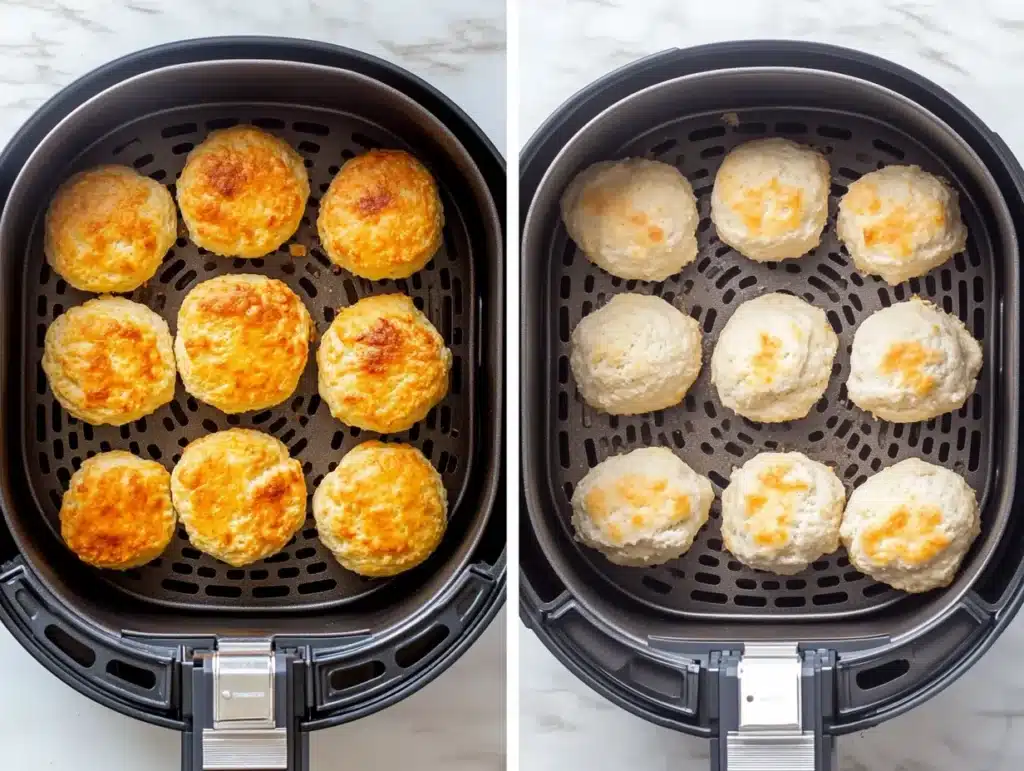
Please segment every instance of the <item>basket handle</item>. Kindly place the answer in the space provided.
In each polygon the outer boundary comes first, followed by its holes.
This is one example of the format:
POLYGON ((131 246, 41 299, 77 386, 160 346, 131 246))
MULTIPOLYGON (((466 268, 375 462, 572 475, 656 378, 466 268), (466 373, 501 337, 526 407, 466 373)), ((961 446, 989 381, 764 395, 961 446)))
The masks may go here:
POLYGON ((796 643, 747 643, 742 654, 724 654, 719 663, 719 736, 712 740, 711 771, 836 771, 836 741, 823 730, 819 651, 799 653, 796 643))
POLYGON ((300 730, 297 708, 303 681, 304 660, 294 652, 275 650, 269 638, 268 639, 218 640, 216 652, 198 652, 190 664, 191 672, 183 702, 191 714, 190 726, 182 736, 182 771, 309 771, 308 733, 300 730))

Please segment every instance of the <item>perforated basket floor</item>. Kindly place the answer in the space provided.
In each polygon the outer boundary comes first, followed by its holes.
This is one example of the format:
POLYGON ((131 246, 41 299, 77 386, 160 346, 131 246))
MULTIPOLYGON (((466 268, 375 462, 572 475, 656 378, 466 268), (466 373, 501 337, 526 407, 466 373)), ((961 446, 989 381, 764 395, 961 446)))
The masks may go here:
POLYGON ((990 458, 994 431, 992 410, 996 385, 992 325, 999 324, 992 251, 974 203, 961 191, 962 213, 970 234, 966 252, 925 276, 891 288, 879 279, 859 274, 835 236, 835 209, 848 184, 867 172, 892 163, 917 164, 956 183, 939 159, 909 137, 872 120, 840 112, 794 110, 744 111, 734 126, 717 114, 684 119, 638 138, 610 157, 646 156, 676 165, 694 185, 700 213, 698 261, 658 285, 615 278, 592 265, 559 227, 552 245, 549 388, 554 397, 548 416, 553 443, 546 464, 554 502, 568 538, 603 579, 641 602, 670 613, 727 618, 769 616, 807 619, 866 613, 897 600, 903 594, 867 578, 851 567, 842 548, 796 576, 782 577, 745 568, 724 550, 720 532, 720 496, 732 469, 762 451, 796 450, 835 468, 849 492, 881 468, 908 457, 919 457, 960 472, 977 492, 983 511, 991 480, 990 458), (869 314, 916 294, 959 316, 984 346, 986 360, 976 391, 960 410, 925 423, 901 425, 877 421, 848 401, 845 385, 854 330, 869 314), (665 565, 643 569, 617 566, 572 539, 569 502, 574 487, 588 470, 607 457, 648 445, 669 446, 697 471, 710 477, 717 493, 710 520, 686 555, 665 565), (704 368, 681 406, 641 416, 611 416, 589 408, 579 396, 569 368, 570 333, 580 319, 620 291, 658 294, 702 323, 704 368), (827 392, 804 420, 772 425, 750 422, 722 406, 710 381, 709 358, 725 321, 742 302, 770 291, 788 291, 823 309, 841 341, 827 392), (809 144, 825 153, 833 170, 829 221, 819 247, 805 257, 776 264, 760 264, 746 259, 719 241, 709 217, 712 181, 722 158, 733 146, 758 137, 779 135, 809 144))
MULTIPOLYGON (((446 216, 443 247, 427 267, 407 280, 369 282, 334 268, 319 247, 315 224, 318 201, 343 161, 374 147, 409 147, 379 127, 345 114, 286 106, 262 106, 245 109, 232 105, 170 110, 125 125, 86 152, 67 173, 101 163, 125 163, 173 188, 188 153, 210 130, 244 122, 254 123, 289 141, 305 159, 313 192, 297 235, 275 253, 257 260, 232 260, 212 255, 187 240, 179 217, 180 237, 152 281, 128 296, 153 308, 176 330, 176 315, 185 294, 199 282, 224 273, 259 273, 283 280, 304 300, 322 336, 338 309, 368 295, 400 291, 411 296, 441 333, 453 354, 449 395, 412 430, 384 438, 418 446, 441 473, 448 492, 451 529, 459 526, 458 505, 472 472, 476 295, 471 248, 463 218, 442 177, 438 178, 446 216), (303 244, 308 255, 292 258, 288 245, 303 244)), ((257 413, 229 416, 188 396, 179 380, 174 401, 151 415, 124 427, 92 426, 70 417, 53 398, 40 365, 46 328, 64 310, 93 296, 68 287, 44 262, 38 219, 24 277, 25 306, 31 318, 24 342, 26 372, 23 453, 27 477, 36 502, 59 539, 59 505, 70 478, 85 458, 110 449, 125 449, 172 467, 189 441, 211 432, 237 426, 257 428, 278 437, 303 464, 309 495, 349 449, 375 435, 349 427, 332 418, 317 393, 314 341, 308 364, 294 395, 283 405, 257 413)), ((131 594, 163 605, 238 611, 256 608, 298 610, 336 606, 371 594, 387 581, 366 579, 342 568, 319 542, 310 511, 305 527, 280 554, 239 570, 192 549, 182 527, 163 556, 143 568, 122 573, 102 571, 104 579, 131 594)))

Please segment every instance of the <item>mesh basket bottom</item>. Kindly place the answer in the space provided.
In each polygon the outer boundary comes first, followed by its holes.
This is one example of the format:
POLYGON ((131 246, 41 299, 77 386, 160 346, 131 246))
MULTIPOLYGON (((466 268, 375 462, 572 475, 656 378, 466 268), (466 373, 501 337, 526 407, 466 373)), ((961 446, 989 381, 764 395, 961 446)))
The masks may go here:
MULTIPOLYGON (((319 247, 315 224, 318 200, 344 161, 373 147, 409 147, 379 127, 346 114, 296 107, 231 105, 178 109, 142 118, 110 134, 76 161, 74 170, 102 163, 127 164, 172 188, 189 151, 214 129, 249 121, 287 140, 304 157, 312 192, 306 216, 295 236, 275 253, 256 260, 227 260, 200 249, 182 234, 152 281, 129 296, 167 318, 173 332, 180 301, 197 283, 224 273, 259 273, 284 281, 302 298, 322 335, 338 309, 368 295, 398 291, 408 294, 442 334, 454 357, 448 397, 421 422, 406 432, 386 437, 418 446, 442 474, 453 514, 472 472, 474 349, 472 314, 475 286, 467 231, 443 178, 438 179, 446 214, 444 246, 425 269, 407 280, 370 282, 335 269, 319 247), (305 246, 305 257, 292 257, 290 244, 305 246)), ((255 428, 277 436, 304 465, 308 496, 348 450, 373 435, 334 421, 317 393, 314 341, 308 365, 293 396, 282 406, 231 417, 187 395, 179 381, 174 401, 148 417, 122 427, 87 425, 67 415, 51 394, 41 367, 45 328, 67 308, 90 299, 52 273, 44 260, 37 222, 25 274, 25 306, 31 318, 25 332, 26 371, 23 452, 29 484, 41 511, 59 538, 58 510, 69 479, 84 459, 104 450, 124 449, 173 467, 185 445, 202 435, 235 426, 255 428)), ((245 568, 232 568, 192 548, 182 527, 163 556, 141 568, 121 573, 104 571, 102 577, 120 590, 148 601, 179 608, 220 610, 275 609, 295 611, 336 606, 362 598, 382 588, 388 581, 367 579, 343 569, 319 541, 311 513, 304 526, 282 552, 245 568)))
POLYGON ((961 318, 983 346, 988 364, 994 361, 993 324, 999 323, 994 259, 977 208, 942 162, 917 142, 875 120, 821 109, 741 111, 738 123, 719 114, 684 119, 634 139, 611 157, 646 156, 675 165, 693 184, 701 216, 697 262, 658 285, 617 279, 593 266, 558 227, 552 243, 550 288, 553 299, 548 384, 554 397, 547 413, 553 445, 545 465, 566 540, 579 551, 597 576, 639 602, 672 614, 726 619, 771 617, 816 618, 869 613, 904 596, 852 569, 844 549, 822 558, 797 576, 782 577, 748 569, 725 552, 720 535, 720 496, 732 469, 762 451, 798 451, 835 468, 849 492, 881 468, 912 456, 957 470, 977 492, 983 510, 989 492, 996 366, 984 366, 976 391, 961 409, 924 423, 901 425, 877 421, 848 401, 844 383, 849 373, 849 356, 854 330, 871 313, 917 294, 961 318), (698 472, 711 478, 717 495, 709 520, 686 555, 664 565, 642 569, 616 566, 574 540, 569 520, 571 492, 588 470, 607 457, 651 444, 670 447, 698 472), (704 336, 703 371, 682 405, 643 416, 612 416, 590 409, 579 396, 569 369, 570 333, 581 318, 620 292, 658 294, 700 322, 704 336), (724 323, 740 303, 773 290, 790 292, 825 310, 841 342, 827 392, 804 420, 772 425, 753 423, 723 407, 710 383, 709 358, 724 323), (718 240, 709 217, 712 182, 722 158, 734 146, 754 138, 780 135, 814 146, 827 155, 832 171, 829 220, 819 246, 804 258, 764 265, 744 258, 718 240), (966 251, 924 277, 893 287, 857 272, 835 235, 836 205, 850 183, 869 171, 894 163, 914 164, 950 179, 960 191, 963 218, 971 234, 966 251))

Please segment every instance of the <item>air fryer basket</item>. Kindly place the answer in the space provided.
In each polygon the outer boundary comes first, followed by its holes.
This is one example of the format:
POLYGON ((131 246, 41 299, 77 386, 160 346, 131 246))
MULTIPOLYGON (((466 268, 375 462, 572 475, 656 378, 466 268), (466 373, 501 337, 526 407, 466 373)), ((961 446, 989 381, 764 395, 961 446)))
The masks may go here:
POLYGON ((951 97, 890 64, 841 49, 792 43, 750 43, 668 52, 614 73, 573 98, 536 135, 523 153, 521 199, 523 308, 523 412, 522 615, 546 644, 579 675, 615 701, 654 721, 716 739, 712 765, 777 762, 785 751, 797 768, 827 768, 832 745, 828 736, 883 719, 924 697, 992 640, 1005 612, 1018 601, 1013 508, 1017 457, 1019 293, 1017 246, 1020 170, 1000 142, 951 97), (665 565, 644 569, 617 567, 573 539, 568 498, 583 475, 607 456, 648 445, 666 445, 711 479, 719 496, 731 470, 762 450, 798 450, 835 467, 849 491, 881 468, 913 456, 955 469, 979 492, 984 529, 951 588, 913 598, 870 580, 851 567, 842 549, 790 578, 749 570, 723 550, 718 501, 690 553, 665 565), (706 363, 726 319, 741 302, 769 291, 789 291, 825 309, 841 343, 828 390, 806 419, 776 426, 753 423, 724 408, 711 387, 707 365, 681 406, 641 416, 608 416, 582 403, 568 368, 569 334, 581 317, 623 290, 656 294, 682 308, 703 325, 706 363), (558 197, 574 174, 594 161, 637 155, 655 158, 677 166, 694 185, 700 212, 698 261, 677 275, 657 284, 619 280, 597 269, 578 252, 558 220, 558 197), (984 345, 985 367, 976 392, 960 410, 932 421, 902 426, 876 421, 850 403, 845 392, 853 330, 868 314, 917 293, 959 316, 984 345), (719 242, 709 218, 711 183, 724 153, 749 138, 782 135, 813 145, 826 154, 832 167, 829 223, 818 249, 797 261, 758 265, 719 242), (850 180, 891 163, 916 164, 947 178, 957 187, 970 237, 966 252, 926 276, 892 288, 855 270, 834 234, 836 204, 850 180), (757 677, 761 661, 787 657, 794 661, 802 722, 763 754, 765 725, 751 728, 737 702, 774 697, 757 677))
POLYGON ((182 767, 302 767, 306 761, 299 732, 360 717, 405 696, 441 671, 477 636, 500 604, 504 578, 504 525, 494 509, 501 480, 502 222, 496 207, 504 181, 500 158, 464 114, 409 74, 361 54, 293 40, 203 40, 144 52, 96 72, 57 97, 17 136, 0 161, 3 214, 0 224, 6 314, 1 323, 4 439, 2 450, 5 561, 0 588, 4 621, 37 657, 90 696, 135 716, 186 730, 182 767), (287 245, 261 260, 227 260, 198 249, 183 233, 153 280, 130 295, 173 322, 183 296, 200 281, 225 273, 256 272, 284 280, 302 297, 322 335, 338 309, 370 294, 403 291, 431 318, 454 353, 449 396, 417 427, 386 438, 419 447, 441 472, 449 494, 449 528, 442 546, 422 567, 391 580, 367 580, 342 569, 318 541, 312 518, 281 554, 236 570, 192 549, 181 531, 160 560, 124 573, 94 571, 80 564, 60 543, 57 510, 70 476, 86 457, 108 449, 125 449, 172 466, 189 440, 235 425, 271 432, 303 463, 310 494, 348 449, 372 436, 334 421, 318 396, 313 356, 294 396, 278 408, 228 417, 186 395, 180 383, 173 403, 126 427, 91 426, 68 416, 53 398, 39 365, 45 328, 62 311, 89 298, 52 274, 42 255, 40 219, 57 184, 74 171, 101 163, 124 163, 172 187, 188 151, 211 130, 240 122, 254 123, 288 140, 304 156, 313 192, 299 232, 288 242, 305 245, 307 255, 293 258, 287 245), (315 238, 316 204, 342 162, 372 147, 408 148, 438 179, 446 215, 444 245, 425 270, 404 281, 367 282, 332 267, 315 238), (266 731, 246 743, 212 733, 204 760, 202 734, 214 728, 214 669, 238 661, 248 667, 264 650, 276 687, 267 692, 278 704, 270 723, 287 732, 288 757, 283 760, 261 747, 266 731), (425 105, 446 115, 443 124, 425 105))

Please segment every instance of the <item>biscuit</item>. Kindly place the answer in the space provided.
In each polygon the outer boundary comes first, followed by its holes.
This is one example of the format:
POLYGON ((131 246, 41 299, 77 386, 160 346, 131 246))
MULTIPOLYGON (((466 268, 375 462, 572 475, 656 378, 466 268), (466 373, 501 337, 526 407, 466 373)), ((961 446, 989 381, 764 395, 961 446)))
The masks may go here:
POLYGON ((310 342, 314 334, 313 322, 301 299, 283 282, 258 275, 234 274, 219 276, 198 284, 184 298, 178 316, 178 331, 175 346, 178 368, 187 391, 198 399, 229 414, 262 409, 282 403, 294 392, 307 362, 310 342))
POLYGON ((967 230, 961 219, 957 193, 943 180, 915 166, 889 166, 867 174, 851 184, 839 204, 837 232, 861 272, 880 276, 891 286, 922 275, 942 264, 966 247, 967 230))
POLYGON ((304 523, 306 516, 306 488, 301 462, 290 457, 287 447, 275 437, 250 429, 230 429, 202 436, 187 446, 171 475, 171 491, 173 503, 194 547, 235 567, 247 565, 280 552, 304 523))
POLYGON ((839 545, 839 530, 845 502, 845 490, 840 480, 830 468, 797 452, 766 452, 757 455, 732 472, 730 483, 722 494, 722 534, 725 547, 739 561, 755 569, 788 575, 802 571, 819 558, 835 551, 839 545))
POLYGON ((885 469, 867 480, 850 495, 840 532, 852 565, 874 579, 907 592, 924 592, 951 583, 967 551, 980 532, 980 515, 975 493, 961 476, 952 471, 912 457, 885 469))
POLYGON ((733 149, 724 159, 715 177, 711 202, 711 216, 720 240, 748 258, 762 263, 800 257, 816 247, 827 220, 830 185, 830 170, 827 160, 813 148, 780 138, 769 138, 747 142, 733 149))
POLYGON ((302 157, 285 141, 253 126, 241 125, 211 132, 202 143, 191 150, 176 186, 178 204, 192 240, 200 247, 221 256, 249 258, 258 258, 276 250, 296 232, 301 222, 310 191, 308 177, 302 157))
POLYGON ((359 445, 344 456, 335 470, 327 474, 313 496, 313 511, 320 538, 343 567, 365 577, 388 577, 408 570, 424 562, 441 542, 446 527, 447 495, 440 475, 422 453, 411 445, 370 441, 359 445))
POLYGON ((130 292, 153 277, 177 236, 177 214, 171 194, 162 184, 125 166, 108 165, 94 168, 74 175, 60 186, 46 212, 44 234, 44 254, 56 273, 78 290, 93 292, 130 292))
POLYGON ((175 533, 176 515, 171 502, 170 475, 162 465, 122 451, 111 451, 98 454, 86 460, 72 476, 60 508, 61 534, 66 544, 82 561, 99 568, 125 570, 141 566, 160 556, 175 533))
POLYGON ((666 408, 679 403, 697 378, 701 368, 701 335, 699 323, 659 297, 635 294, 618 294, 604 306, 581 320, 572 333, 570 363, 581 396, 591 407, 613 414, 638 414, 666 408))
POLYGON ((838 338, 828 322, 825 312, 794 296, 781 293, 769 293, 745 302, 738 307, 723 328, 711 358, 711 378, 723 405, 744 417, 759 422, 775 423, 803 418, 826 391, 838 345, 838 338))
POLYGON ((406 430, 422 419, 447 393, 452 357, 441 336, 423 313, 418 310, 410 298, 401 294, 370 296, 340 311, 321 341, 317 354, 319 392, 334 417, 349 425, 381 433, 391 433, 406 430))
POLYGON ((697 253, 696 231, 699 220, 695 196, 688 180, 674 166, 644 158, 595 163, 578 174, 564 192, 560 203, 562 218, 568 233, 591 262, 614 276, 645 281, 661 281, 679 272, 695 260, 697 253))
POLYGON ((399 150, 372 150, 346 162, 331 183, 321 202, 317 223, 320 240, 331 261, 355 275, 372 280, 406 278, 424 268, 442 244, 444 214, 436 182, 428 170, 409 153, 399 150))
POLYGON ((915 296, 910 300, 882 309, 869 316, 854 333, 847 390, 852 403, 881 419, 901 423, 926 420, 960 408, 974 391, 982 364, 982 349, 960 319, 915 296))
POLYGON ((710 481, 699 475, 666 447, 647 447, 611 457, 593 467, 576 487, 572 497, 572 522, 578 539, 584 544, 601 552, 613 563, 628 566, 647 566, 661 564, 680 556, 689 550, 698 531, 707 521, 714 494, 710 481))
POLYGON ((52 323, 46 331, 42 366, 54 395, 67 412, 75 417, 92 424, 123 425, 149 414, 173 400, 176 378, 172 338, 167 323, 149 308, 124 298, 104 296, 69 309, 52 323))

